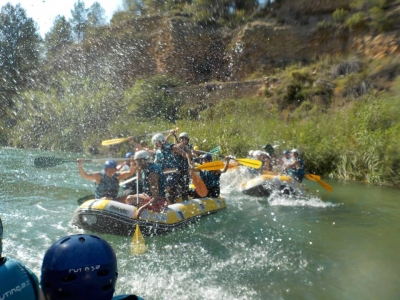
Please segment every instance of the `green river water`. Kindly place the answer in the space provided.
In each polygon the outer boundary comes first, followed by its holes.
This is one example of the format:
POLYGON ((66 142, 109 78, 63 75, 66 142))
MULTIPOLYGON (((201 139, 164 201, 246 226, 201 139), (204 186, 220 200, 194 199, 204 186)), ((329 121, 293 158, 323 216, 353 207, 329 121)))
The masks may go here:
MULTIPOLYGON (((228 209, 202 219, 197 223, 163 236, 146 237, 147 251, 144 255, 132 256, 129 249, 130 238, 101 234, 113 247, 118 257, 119 275, 116 294, 133 293, 148 299, 363 299, 400 299, 400 189, 367 185, 363 183, 333 181, 323 178, 333 186, 333 192, 329 193, 322 189, 318 183, 307 181, 308 195, 301 198, 285 198, 278 196, 267 199, 246 196, 237 191, 236 184, 241 180, 236 172, 228 172, 222 176, 222 194, 226 199, 228 209)), ((4 226, 4 255, 20 259, 40 277, 41 262, 47 247, 64 235, 84 232, 71 224, 72 215, 77 206, 77 199, 93 192, 94 184, 80 177, 75 163, 66 163, 47 169, 33 168, 33 158, 40 156, 53 156, 74 160, 78 155, 2 148, 0 152, 0 213, 4 226)), ((102 166, 98 164, 85 164, 86 169, 92 171, 100 170, 102 166)))

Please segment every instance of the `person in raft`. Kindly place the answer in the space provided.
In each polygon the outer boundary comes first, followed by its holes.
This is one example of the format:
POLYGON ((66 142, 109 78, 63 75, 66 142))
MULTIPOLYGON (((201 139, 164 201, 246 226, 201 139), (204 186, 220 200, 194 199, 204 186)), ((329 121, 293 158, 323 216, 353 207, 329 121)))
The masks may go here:
POLYGON ((0 299, 15 300, 34 300, 43 299, 39 286, 38 279, 34 273, 18 260, 2 256, 3 225, 0 217, 0 299))
POLYGON ((122 295, 114 296, 116 283, 118 276, 117 259, 114 251, 109 243, 96 235, 80 234, 65 236, 52 244, 45 254, 42 262, 41 273, 41 288, 46 300, 102 300, 121 299, 144 300, 134 295, 122 295))
POLYGON ((141 150, 136 152, 134 158, 139 168, 139 179, 141 183, 143 193, 129 196, 126 198, 125 203, 139 207, 134 218, 138 218, 144 209, 150 209, 158 212, 164 210, 167 206, 165 197, 166 183, 166 177, 160 166, 152 161, 149 154, 146 150, 141 150))
MULTIPOLYGON (((229 166, 229 162, 231 158, 230 156, 226 156, 225 159, 226 160, 224 168, 221 170, 210 171, 206 170, 201 170, 200 173, 200 177, 204 182, 208 190, 207 198, 208 197, 219 197, 220 193, 220 180, 221 174, 226 172, 227 171, 229 166)), ((201 156, 202 162, 203 163, 211 162, 212 158, 211 154, 207 153, 201 156)), ((194 197, 196 198, 201 197, 195 193, 194 197)))
POLYGON ((115 161, 111 160, 106 161, 104 165, 104 169, 100 172, 88 173, 84 170, 82 165, 84 160, 81 158, 77 158, 78 169, 80 174, 82 178, 89 180, 95 181, 96 186, 95 195, 96 199, 106 198, 110 198, 118 201, 123 202, 126 196, 118 197, 119 186, 119 182, 132 176, 136 172, 137 168, 133 162, 133 156, 130 157, 131 162, 129 171, 125 171, 117 172, 117 166, 115 161))
POLYGON ((293 149, 290 151, 291 155, 291 160, 288 164, 284 166, 284 169, 289 175, 290 176, 297 181, 297 182, 302 183, 303 179, 305 176, 305 165, 303 161, 300 157, 300 151, 296 149, 293 149))

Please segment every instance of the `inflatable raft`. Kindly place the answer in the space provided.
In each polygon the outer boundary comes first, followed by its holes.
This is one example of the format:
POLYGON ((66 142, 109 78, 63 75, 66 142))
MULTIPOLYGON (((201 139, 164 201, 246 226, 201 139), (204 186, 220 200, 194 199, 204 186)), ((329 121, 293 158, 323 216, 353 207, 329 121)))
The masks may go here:
POLYGON ((143 210, 138 221, 133 218, 137 208, 130 205, 111 200, 95 199, 86 201, 75 210, 73 217, 73 224, 83 229, 95 232, 116 234, 117 235, 132 235, 135 227, 138 222, 141 232, 145 235, 155 235, 168 232, 194 222, 203 217, 217 212, 226 208, 225 200, 221 197, 216 198, 204 198, 194 199, 170 205, 162 212, 157 212, 149 210, 143 210))
POLYGON ((283 194, 290 195, 298 192, 301 187, 299 187, 298 183, 293 180, 290 176, 279 174, 270 173, 266 174, 260 175, 242 183, 239 188, 240 191, 247 195, 254 196, 265 197, 269 197, 273 193, 278 191, 283 194))

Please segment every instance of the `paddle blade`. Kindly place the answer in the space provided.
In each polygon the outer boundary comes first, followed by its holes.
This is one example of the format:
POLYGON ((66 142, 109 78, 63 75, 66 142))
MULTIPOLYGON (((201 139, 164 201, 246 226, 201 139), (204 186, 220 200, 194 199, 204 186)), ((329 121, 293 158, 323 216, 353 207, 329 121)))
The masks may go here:
POLYGON ((262 166, 262 162, 258 160, 254 159, 240 158, 235 158, 235 160, 244 166, 250 167, 253 168, 258 169, 262 166))
POLYGON ((106 140, 102 141, 101 145, 105 146, 117 144, 124 142, 129 140, 129 138, 118 138, 116 139, 106 140))
POLYGON ((196 193, 201 197, 206 197, 208 193, 208 190, 205 184, 201 178, 193 171, 191 171, 192 180, 196 190, 196 193))
POLYGON ((39 157, 34 159, 34 166, 38 168, 43 168, 56 166, 62 164, 64 161, 61 159, 54 157, 39 157))
POLYGON ((135 232, 132 238, 131 245, 131 252, 133 255, 137 255, 145 253, 147 249, 144 238, 141 232, 138 224, 136 224, 135 232))
POLYGON ((326 182, 322 180, 316 180, 321 186, 329 192, 332 192, 333 188, 333 187, 326 182))
POLYGON ((313 174, 305 174, 305 177, 310 180, 313 181, 321 180, 321 176, 313 174))
POLYGON ((221 147, 219 146, 218 146, 214 148, 209 151, 209 153, 213 155, 214 154, 216 154, 221 151, 221 147))
POLYGON ((224 169, 225 165, 222 161, 213 161, 211 162, 205 163, 201 165, 197 166, 196 165, 196 170, 206 170, 211 171, 224 169))

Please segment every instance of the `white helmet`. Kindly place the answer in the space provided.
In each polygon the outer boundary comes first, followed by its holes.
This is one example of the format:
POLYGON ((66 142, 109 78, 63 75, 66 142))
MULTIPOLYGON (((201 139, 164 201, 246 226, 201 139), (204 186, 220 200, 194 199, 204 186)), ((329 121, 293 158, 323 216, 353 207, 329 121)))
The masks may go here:
POLYGON ((300 151, 296 149, 292 149, 291 152, 292 153, 298 153, 296 154, 300 155, 300 151))
POLYGON ((189 134, 187 132, 183 132, 179 135, 179 139, 183 137, 187 137, 185 138, 189 139, 189 134))
POLYGON ((248 155, 250 157, 252 157, 254 152, 254 150, 249 150, 248 155))
POLYGON ((134 160, 143 159, 144 159, 148 160, 150 157, 149 153, 145 150, 140 150, 136 152, 134 156, 134 160))
POLYGON ((165 142, 165 138, 163 134, 159 133, 157 134, 155 134, 152 138, 152 142, 155 147, 157 143, 158 142, 164 143, 165 142))
POLYGON ((259 150, 255 150, 254 152, 253 150, 253 157, 255 157, 255 158, 262 154, 263 153, 259 150))

